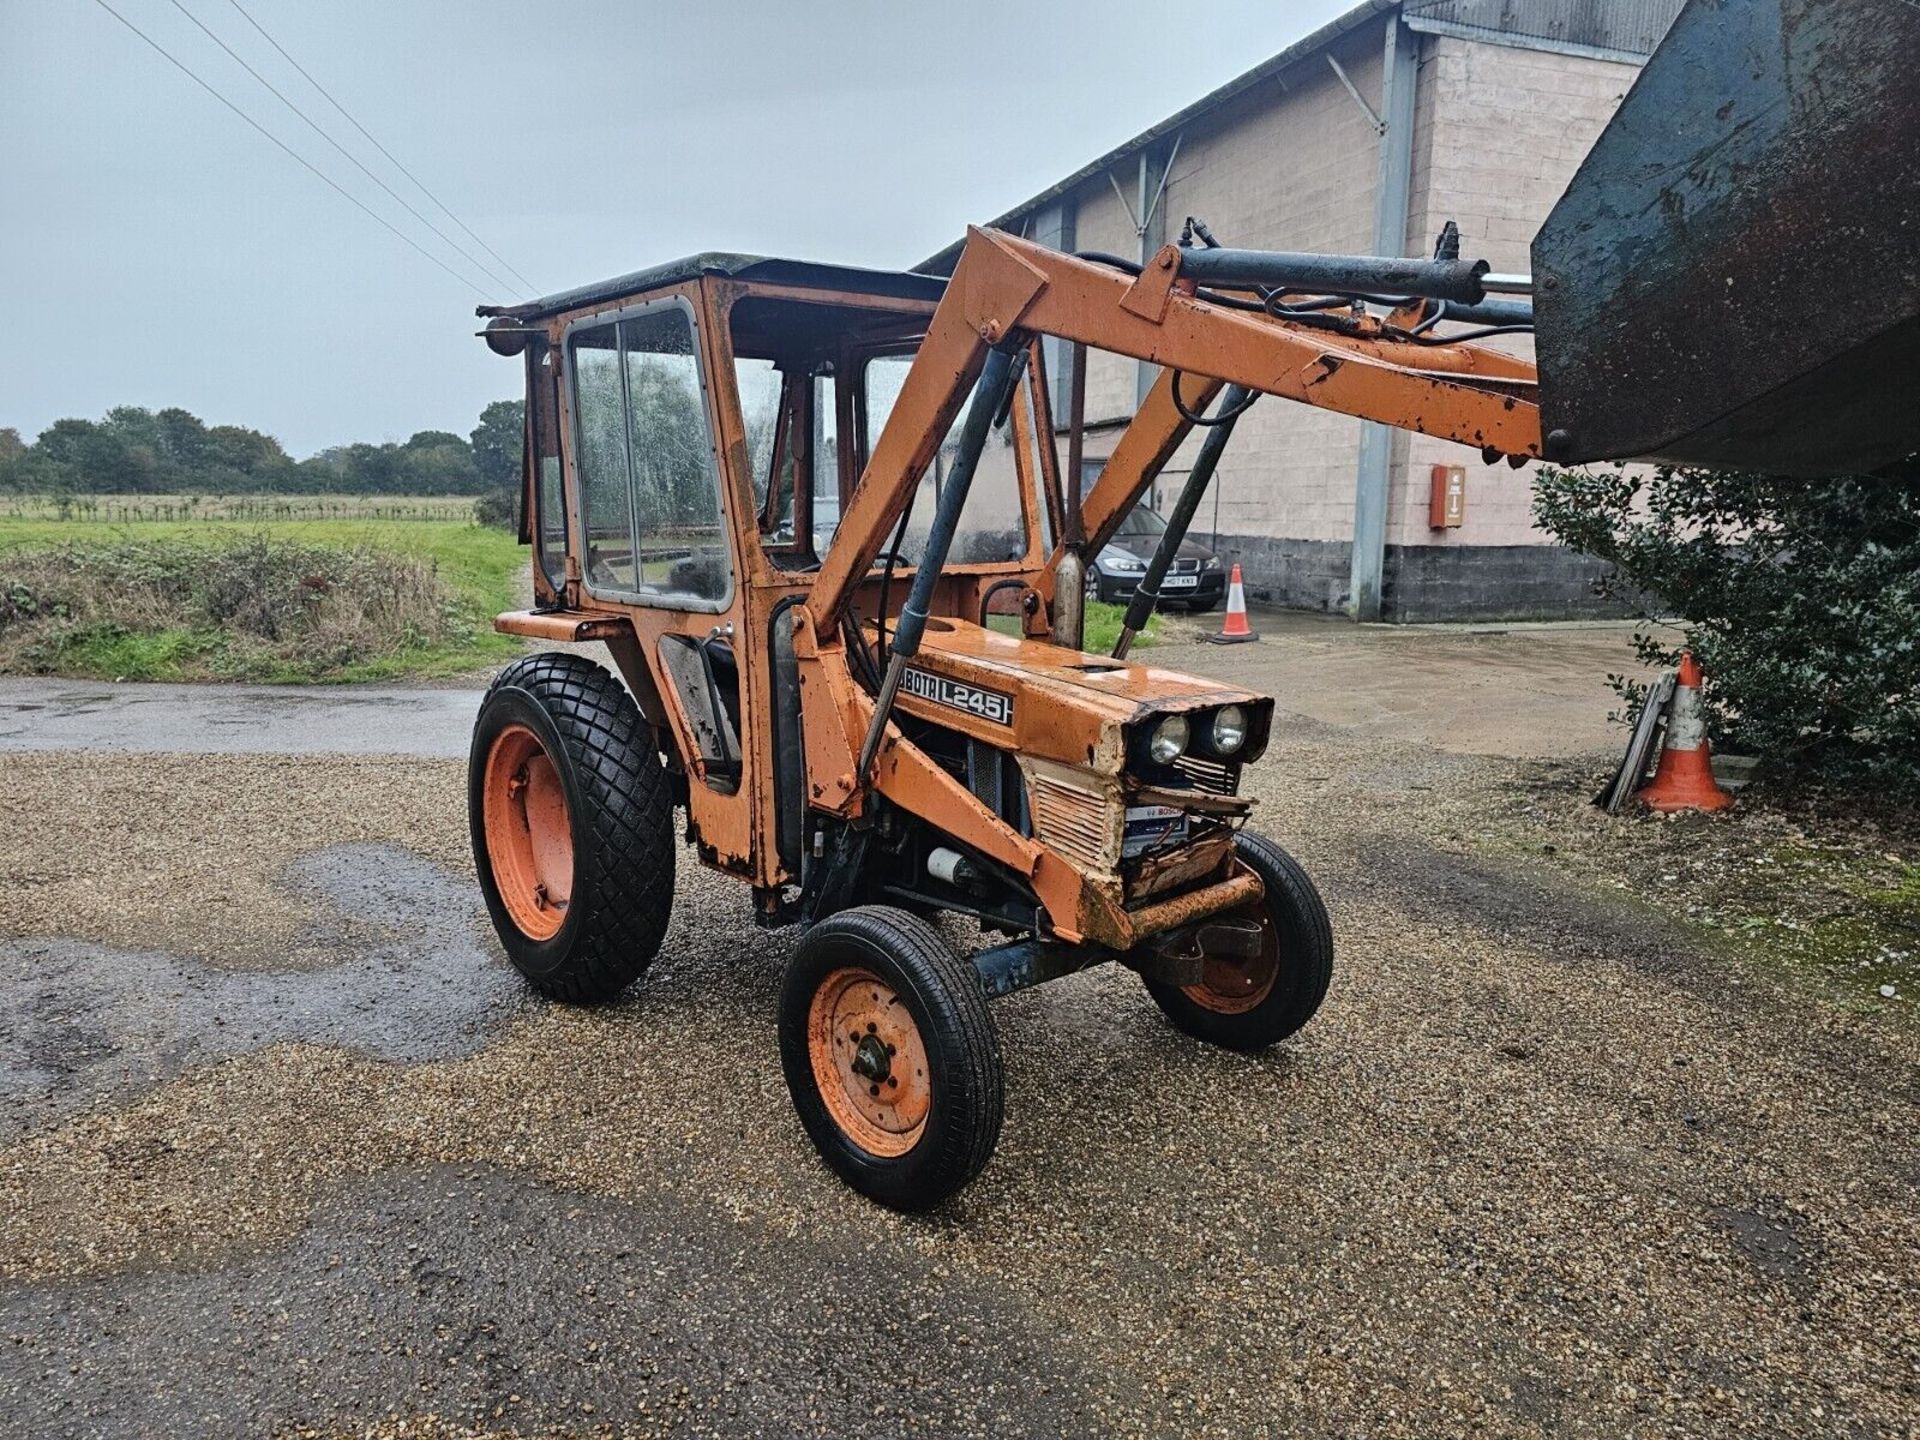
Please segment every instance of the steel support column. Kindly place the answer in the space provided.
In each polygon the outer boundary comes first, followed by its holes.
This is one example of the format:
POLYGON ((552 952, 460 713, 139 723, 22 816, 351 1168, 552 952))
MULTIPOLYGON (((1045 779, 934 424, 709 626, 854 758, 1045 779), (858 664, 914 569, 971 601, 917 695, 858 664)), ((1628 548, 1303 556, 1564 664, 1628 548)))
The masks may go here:
MULTIPOLYGON (((1418 37, 1404 26, 1397 10, 1387 17, 1382 67, 1383 93, 1379 114, 1380 140, 1372 241, 1374 255, 1403 256, 1409 217, 1414 104, 1417 75, 1418 37)), ((1387 511, 1394 433, 1389 426, 1368 422, 1364 424, 1358 454, 1350 569, 1349 608, 1356 621, 1377 621, 1381 614, 1387 511)))

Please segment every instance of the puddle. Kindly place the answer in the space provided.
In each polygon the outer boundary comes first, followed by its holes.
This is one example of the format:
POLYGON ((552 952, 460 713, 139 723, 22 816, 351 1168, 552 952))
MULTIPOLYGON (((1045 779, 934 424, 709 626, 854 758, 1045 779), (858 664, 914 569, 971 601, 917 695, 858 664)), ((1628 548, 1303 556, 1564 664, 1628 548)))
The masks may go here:
POLYGON ((323 913, 296 948, 306 963, 295 969, 238 971, 159 951, 137 953, 64 938, 0 941, 0 1135, 10 1135, 102 1100, 117 1099, 172 1078, 189 1068, 288 1040, 339 1046, 386 1060, 412 1063, 469 1054, 528 1001, 526 988, 494 948, 475 883, 391 845, 341 845, 308 854, 289 867, 281 883, 323 913))

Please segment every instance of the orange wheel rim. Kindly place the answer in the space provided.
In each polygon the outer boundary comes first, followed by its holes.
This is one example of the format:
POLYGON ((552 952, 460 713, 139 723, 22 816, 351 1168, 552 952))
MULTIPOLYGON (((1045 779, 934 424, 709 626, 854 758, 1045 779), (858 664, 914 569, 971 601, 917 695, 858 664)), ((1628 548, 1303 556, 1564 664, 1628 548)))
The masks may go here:
POLYGON ((572 890, 574 851, 564 789, 558 773, 537 734, 518 724, 505 727, 494 740, 486 757, 483 782, 485 842, 488 860, 502 902, 516 926, 531 940, 545 940, 557 933, 564 921, 572 890))
POLYGON ((1268 998, 1275 986, 1280 971, 1280 948, 1277 930, 1262 904, 1256 916, 1261 930, 1261 952, 1253 957, 1208 956, 1203 959, 1201 982, 1183 988, 1183 993, 1203 1008, 1220 1014, 1239 1014, 1252 1010, 1268 998))
POLYGON ((910 1152, 923 1133, 932 1099, 927 1051, 915 1021, 901 997, 877 975, 863 968, 845 967, 829 973, 814 992, 808 1016, 808 1046, 815 1084, 836 1126, 860 1148, 875 1156, 894 1157, 910 1152))

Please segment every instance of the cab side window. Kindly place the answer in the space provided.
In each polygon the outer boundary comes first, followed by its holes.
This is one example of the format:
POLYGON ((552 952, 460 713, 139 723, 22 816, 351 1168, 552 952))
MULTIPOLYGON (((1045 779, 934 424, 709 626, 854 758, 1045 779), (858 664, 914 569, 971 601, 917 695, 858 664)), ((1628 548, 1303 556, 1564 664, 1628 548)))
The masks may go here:
POLYGON ((732 580, 728 537, 721 518, 719 482, 690 311, 683 303, 666 300, 610 323, 579 330, 569 340, 585 550, 583 569, 589 590, 619 598, 694 608, 721 608, 730 595, 732 580))

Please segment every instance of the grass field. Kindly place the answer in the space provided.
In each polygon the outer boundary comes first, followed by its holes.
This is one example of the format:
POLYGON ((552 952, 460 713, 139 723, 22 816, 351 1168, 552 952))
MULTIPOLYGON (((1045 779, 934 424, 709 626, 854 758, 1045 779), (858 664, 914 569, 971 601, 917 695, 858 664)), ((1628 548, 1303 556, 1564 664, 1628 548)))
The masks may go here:
MULTIPOLYGON (((339 555, 357 575, 385 562, 395 590, 421 594, 417 627, 401 615, 398 635, 371 636, 357 646, 334 630, 325 649, 303 654, 296 638, 274 649, 236 647, 229 626, 156 622, 140 604, 105 602, 106 614, 57 622, 42 617, 37 642, 12 656, 0 645, 0 667, 96 678, 156 680, 230 679, 344 682, 459 673, 501 661, 519 652, 519 641, 491 630, 492 616, 520 603, 527 553, 508 531, 478 526, 468 518, 419 519, 369 513, 330 519, 193 518, 106 522, 75 506, 67 518, 0 518, 0 593, 11 573, 37 557, 41 574, 58 570, 68 555, 109 554, 119 559, 149 551, 162 559, 179 556, 182 546, 216 549, 268 540, 339 555)), ((372 597, 392 607, 404 601, 388 595, 372 597)), ((422 507, 440 506, 437 496, 422 507)))

